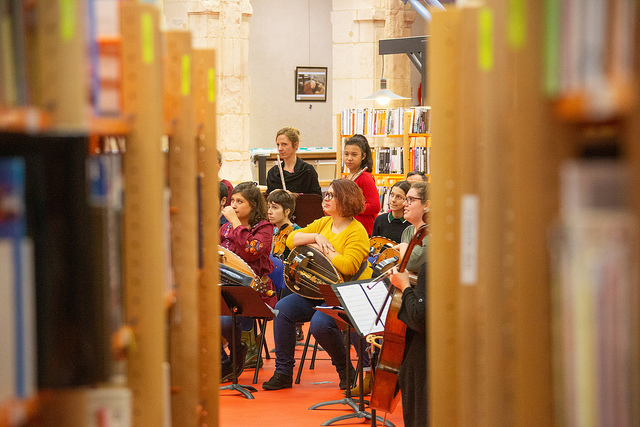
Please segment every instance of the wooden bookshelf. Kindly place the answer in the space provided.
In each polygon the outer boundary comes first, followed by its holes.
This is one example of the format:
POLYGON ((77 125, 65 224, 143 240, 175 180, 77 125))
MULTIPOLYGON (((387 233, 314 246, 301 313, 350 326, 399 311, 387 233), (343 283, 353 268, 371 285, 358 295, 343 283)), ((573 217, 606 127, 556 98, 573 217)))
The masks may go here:
MULTIPOLYGON (((412 138, 424 138, 428 141, 424 146, 431 147, 431 134, 427 133, 414 133, 409 131, 412 127, 411 118, 411 113, 405 111, 403 119, 404 121, 404 132, 401 134, 379 135, 364 135, 368 140, 371 147, 402 147, 403 151, 403 166, 404 174, 373 174, 377 182, 391 182, 395 183, 397 177, 405 176, 411 169, 411 147, 413 149, 412 138)), ((344 141, 354 135, 346 135, 340 133, 342 128, 341 118, 341 114, 336 114, 336 121, 337 136, 336 141, 336 160, 337 164, 336 171, 336 178, 347 176, 342 170, 342 153, 344 141)), ((388 184, 380 184, 385 186, 388 184)))
MULTIPOLYGON (((552 269, 549 237, 560 218, 561 189, 560 180, 561 165, 589 154, 594 160, 603 154, 592 154, 590 134, 605 127, 617 161, 631 170, 633 215, 639 217, 640 156, 637 141, 640 119, 637 86, 625 84, 625 96, 613 96, 611 104, 591 104, 586 96, 546 92, 545 56, 549 41, 545 30, 553 18, 543 4, 532 2, 519 4, 489 0, 484 7, 469 7, 433 13, 429 54, 433 136, 439 141, 434 150, 432 196, 428 304, 428 347, 430 412, 432 425, 566 425, 570 401, 561 393, 562 377, 557 374, 560 350, 554 337, 559 321, 553 293, 556 282, 552 269)), ((633 79, 639 78, 637 29, 632 35, 633 79)), ((580 424, 599 423, 592 404, 580 424)), ((636 368, 628 370, 634 391, 639 387, 636 368)), ((637 347, 638 331, 623 339, 637 347)), ((637 406, 636 393, 623 405, 637 406)), ((637 366, 637 348, 629 353, 637 366)), ((631 410, 630 425, 639 422, 631 410)), ((631 21, 640 22, 637 9, 631 21)))

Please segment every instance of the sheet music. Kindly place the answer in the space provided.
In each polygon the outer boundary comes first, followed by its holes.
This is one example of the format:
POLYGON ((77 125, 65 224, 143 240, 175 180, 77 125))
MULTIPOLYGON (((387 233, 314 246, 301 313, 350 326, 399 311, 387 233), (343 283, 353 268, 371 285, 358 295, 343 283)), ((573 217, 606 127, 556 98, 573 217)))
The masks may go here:
POLYGON ((388 299, 378 323, 374 325, 379 309, 382 305, 387 294, 387 289, 382 281, 376 283, 373 281, 343 285, 338 285, 336 288, 340 298, 355 326, 363 336, 373 333, 379 333, 383 331, 385 322, 391 299, 388 299))

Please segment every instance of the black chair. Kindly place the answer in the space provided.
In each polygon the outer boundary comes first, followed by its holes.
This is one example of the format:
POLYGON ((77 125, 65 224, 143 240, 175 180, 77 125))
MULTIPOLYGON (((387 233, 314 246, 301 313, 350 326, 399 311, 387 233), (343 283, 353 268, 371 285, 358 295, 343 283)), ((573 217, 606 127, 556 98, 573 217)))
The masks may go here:
MULTIPOLYGON (((300 380, 306 357, 310 342, 310 339, 312 334, 308 332, 303 351, 300 361, 298 372, 296 377, 295 384, 300 384, 300 380)), ((315 366, 316 357, 318 349, 318 342, 314 339, 315 343, 313 346, 313 351, 311 361, 309 368, 311 370, 313 370, 315 366)))
POLYGON ((301 227, 305 227, 316 219, 321 218, 324 214, 322 207, 322 197, 316 194, 299 194, 296 200, 296 209, 294 213, 294 222, 301 227))

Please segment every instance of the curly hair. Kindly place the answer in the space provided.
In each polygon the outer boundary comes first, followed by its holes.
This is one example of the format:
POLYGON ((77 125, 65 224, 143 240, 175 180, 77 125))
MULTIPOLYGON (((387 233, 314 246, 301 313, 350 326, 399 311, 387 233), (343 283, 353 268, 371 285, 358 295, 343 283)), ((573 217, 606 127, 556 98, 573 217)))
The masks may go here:
POLYGON ((371 150, 370 146, 367 139, 364 135, 358 134, 352 135, 352 137, 345 141, 344 147, 346 148, 349 145, 354 145, 358 146, 361 150, 364 156, 360 166, 360 170, 361 169, 366 166, 369 172, 373 172, 373 162, 371 150))
POLYGON ((255 182, 249 181, 247 182, 243 182, 235 186, 232 192, 232 195, 238 193, 250 203, 251 209, 251 214, 248 222, 252 227, 259 222, 267 219, 267 207, 265 199, 255 182))
POLYGON ((338 179, 332 181, 330 185, 333 189, 334 193, 334 199, 336 200, 338 210, 341 216, 346 217, 352 217, 358 215, 364 210, 365 203, 365 199, 361 189, 355 182, 347 179, 338 179))
POLYGON ((297 150, 299 145, 300 139, 300 131, 297 129, 289 126, 281 129, 277 132, 276 137, 276 141, 278 136, 284 135, 291 141, 293 149, 297 150))
POLYGON ((296 205, 295 198, 296 200, 296 195, 288 191, 281 189, 276 189, 269 194, 267 199, 267 203, 273 203, 277 204, 281 206, 284 213, 288 208, 290 211, 288 217, 289 220, 291 220, 295 210, 296 205))

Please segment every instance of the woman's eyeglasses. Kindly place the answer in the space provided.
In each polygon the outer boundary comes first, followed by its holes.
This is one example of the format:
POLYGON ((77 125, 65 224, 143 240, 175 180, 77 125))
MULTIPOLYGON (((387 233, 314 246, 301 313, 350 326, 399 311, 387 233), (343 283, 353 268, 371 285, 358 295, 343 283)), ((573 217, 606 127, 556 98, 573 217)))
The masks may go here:
POLYGON ((328 191, 323 194, 323 199, 330 201, 334 199, 334 193, 332 192, 328 192, 328 191))
POLYGON ((414 204, 412 203, 416 201, 421 201, 421 198, 418 197, 406 196, 404 202, 405 203, 408 205, 414 204))

